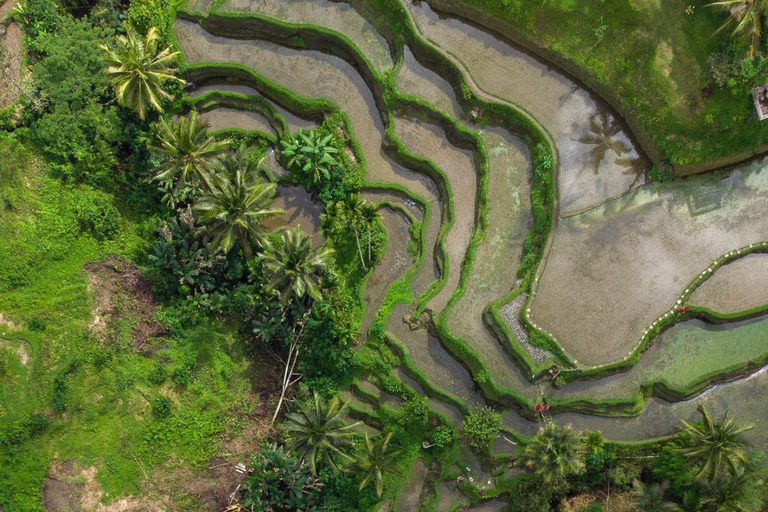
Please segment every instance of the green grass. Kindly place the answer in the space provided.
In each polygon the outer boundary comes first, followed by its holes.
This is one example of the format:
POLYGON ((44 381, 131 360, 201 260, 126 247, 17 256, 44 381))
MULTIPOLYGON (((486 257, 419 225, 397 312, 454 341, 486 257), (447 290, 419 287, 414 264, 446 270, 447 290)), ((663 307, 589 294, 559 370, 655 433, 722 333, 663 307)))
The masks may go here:
POLYGON ((130 316, 116 322, 116 336, 101 341, 89 331, 96 300, 88 286, 83 265, 112 254, 134 257, 142 250, 138 233, 148 221, 134 215, 122 217, 116 240, 98 241, 82 231, 74 207, 84 188, 66 186, 46 176, 31 153, 15 141, 0 139, 0 194, 12 204, 0 213, 0 254, 0 312, 17 327, 0 326, 0 507, 4 512, 41 511, 40 489, 55 453, 59 461, 76 460, 84 467, 96 466, 105 501, 142 491, 145 478, 141 466, 151 473, 154 467, 177 460, 193 470, 216 454, 221 440, 241 430, 256 401, 250 386, 251 358, 244 356, 246 348, 233 326, 213 322, 148 343, 150 350, 134 352, 130 338, 130 316), (166 420, 153 417, 150 404, 159 396, 169 396, 173 403, 171 415, 166 420), (36 412, 48 418, 48 428, 36 429, 30 426, 36 412), (19 346, 29 355, 25 366, 20 362, 19 346), (157 367, 164 367, 166 378, 158 379, 157 367))

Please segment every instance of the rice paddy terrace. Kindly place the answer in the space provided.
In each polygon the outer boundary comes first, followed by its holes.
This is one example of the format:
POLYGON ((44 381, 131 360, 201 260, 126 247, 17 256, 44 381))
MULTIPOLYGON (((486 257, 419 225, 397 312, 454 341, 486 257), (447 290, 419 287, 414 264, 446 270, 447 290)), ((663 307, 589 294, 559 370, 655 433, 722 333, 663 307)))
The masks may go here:
MULTIPOLYGON (((383 389, 394 381, 430 397, 430 406, 458 427, 471 406, 486 404, 504 411, 505 440, 530 436, 538 428, 536 404, 547 402, 555 422, 598 431, 616 441, 641 441, 669 434, 703 402, 717 413, 728 408, 743 421, 756 425, 751 440, 764 444, 768 348, 768 161, 755 161, 725 172, 662 183, 650 182, 651 162, 609 105, 570 77, 501 36, 476 24, 435 10, 428 2, 402 2, 399 13, 377 13, 368 2, 339 3, 326 0, 190 0, 175 23, 176 37, 186 59, 192 101, 214 128, 254 131, 271 141, 318 125, 329 112, 343 112, 351 156, 365 171, 364 198, 379 204, 389 239, 384 257, 366 278, 361 339, 388 346, 399 358, 390 375, 365 375, 346 393, 356 415, 376 426, 373 410, 398 407, 401 399, 383 389)), ((437 510, 452 510, 459 501, 454 487, 420 459, 391 510, 412 510, 422 497, 433 494, 437 510)), ((287 221, 317 231, 320 208, 303 189, 281 184, 278 205, 288 211, 287 221)), ((459 449, 459 460, 491 491, 506 475, 489 477, 469 450, 459 449)), ((285 174, 272 154, 266 166, 277 181, 285 174)), ((515 445, 502 439, 493 448, 500 456, 514 451, 515 445)), ((496 510, 501 504, 487 500, 479 510, 496 510)))

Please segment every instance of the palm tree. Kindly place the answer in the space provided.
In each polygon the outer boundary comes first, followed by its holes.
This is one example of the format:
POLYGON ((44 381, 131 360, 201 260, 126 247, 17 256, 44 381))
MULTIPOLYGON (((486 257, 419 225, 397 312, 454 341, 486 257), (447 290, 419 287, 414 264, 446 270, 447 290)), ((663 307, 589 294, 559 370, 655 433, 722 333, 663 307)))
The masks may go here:
POLYGON ((588 453, 595 454, 600 454, 604 449, 605 440, 602 435, 600 431, 585 431, 582 436, 582 442, 584 446, 588 453))
POLYGON ((754 427, 738 425, 726 412, 720 422, 713 421, 709 412, 704 406, 700 405, 697 410, 702 414, 702 427, 695 426, 682 420, 684 430, 693 436, 689 447, 680 448, 680 452, 687 456, 693 463, 700 466, 694 478, 700 481, 706 478, 710 486, 727 473, 732 475, 745 466, 749 460, 746 448, 748 444, 740 435, 754 427))
POLYGON ((707 5, 717 7, 729 13, 729 19, 714 33, 716 34, 733 24, 736 24, 731 34, 735 38, 748 40, 749 44, 748 57, 750 60, 754 57, 760 46, 762 35, 763 19, 765 14, 768 13, 768 0, 720 0, 707 5))
POLYGON ((371 254, 372 234, 375 223, 380 217, 378 209, 375 204, 365 203, 361 206, 360 218, 368 233, 368 260, 371 264, 371 254))
POLYGON ((529 444, 524 449, 519 459, 519 463, 532 470, 547 484, 581 472, 583 464, 579 455, 579 439, 570 426, 561 427, 551 422, 540 429, 529 444))
POLYGON ((169 80, 185 84, 185 81, 173 75, 177 70, 176 61, 181 52, 172 52, 169 47, 158 52, 158 43, 160 39, 160 32, 154 27, 150 28, 146 36, 142 37, 131 24, 125 22, 126 36, 117 35, 117 45, 114 50, 105 45, 99 45, 105 53, 108 66, 106 72, 115 88, 118 103, 136 110, 142 120, 146 117, 147 109, 151 107, 163 113, 159 98, 173 99, 171 95, 164 90, 162 86, 164 81, 169 80))
POLYGON ((702 500, 702 505, 715 512, 745 512, 755 509, 745 506, 749 485, 756 483, 753 479, 750 479, 745 469, 740 467, 736 472, 721 479, 715 486, 708 489, 710 494, 702 500))
POLYGON ((270 209, 269 205, 274 198, 277 184, 259 182, 256 166, 248 156, 245 146, 241 145, 235 154, 230 153, 216 166, 217 174, 211 177, 209 192, 205 193, 194 205, 193 209, 201 222, 208 225, 208 229, 213 237, 212 244, 214 248, 220 247, 225 254, 229 252, 237 240, 246 258, 252 257, 252 241, 261 244, 265 230, 259 222, 263 218, 285 212, 279 209, 270 209))
POLYGON ((639 512, 678 512, 681 510, 679 506, 664 499, 664 494, 668 484, 652 485, 646 485, 636 478, 633 482, 633 486, 636 498, 633 505, 639 512))
POLYGON ((325 403, 317 392, 314 392, 313 402, 309 403, 299 403, 299 412, 291 412, 286 414, 287 423, 284 428, 292 436, 292 443, 288 449, 298 452, 298 461, 307 461, 313 474, 317 474, 316 469, 316 462, 319 456, 324 456, 329 465, 336 469, 336 466, 331 457, 332 452, 350 458, 338 448, 348 442, 347 438, 355 433, 361 422, 346 425, 343 416, 348 403, 342 403, 335 397, 325 403))
POLYGON ((149 147, 155 155, 165 159, 154 179, 169 185, 176 181, 172 191, 169 196, 169 201, 172 205, 176 200, 179 191, 183 190, 188 183, 194 186, 201 182, 209 187, 211 183, 210 173, 215 162, 222 156, 228 152, 231 146, 231 140, 217 140, 208 135, 208 123, 201 120, 198 112, 192 110, 188 117, 181 117, 175 122, 162 119, 155 126, 155 142, 149 147))
POLYGON ((322 300, 321 285, 322 277, 330 265, 333 249, 326 247, 322 247, 316 250, 312 250, 311 237, 303 232, 300 226, 283 231, 280 243, 274 243, 267 240, 263 242, 264 250, 259 256, 262 260, 264 269, 269 279, 267 288, 278 292, 282 304, 286 304, 294 297, 301 301, 308 297, 314 300, 322 300))
POLYGON ((378 443, 373 443, 369 438, 367 433, 365 433, 364 443, 365 453, 357 457, 356 461, 351 468, 350 471, 361 476, 362 478, 359 488, 361 490, 368 486, 373 481, 379 498, 383 492, 383 478, 386 473, 401 476, 402 474, 395 466, 395 460, 401 451, 388 446, 393 433, 386 433, 378 443))
MULTIPOLYGON (((332 249, 325 247, 313 250, 311 244, 311 237, 305 234, 299 225, 292 229, 285 230, 279 242, 275 244, 266 239, 263 244, 264 250, 259 256, 262 262, 265 274, 269 280, 267 290, 277 291, 283 307, 294 297, 303 303, 308 299, 322 300, 321 284, 331 261, 332 249)), ((294 373, 303 339, 303 329, 312 309, 310 302, 300 319, 294 321, 293 334, 289 344, 281 385, 281 392, 275 412, 272 419, 272 424, 276 420, 288 390, 301 376, 294 378, 294 373)))

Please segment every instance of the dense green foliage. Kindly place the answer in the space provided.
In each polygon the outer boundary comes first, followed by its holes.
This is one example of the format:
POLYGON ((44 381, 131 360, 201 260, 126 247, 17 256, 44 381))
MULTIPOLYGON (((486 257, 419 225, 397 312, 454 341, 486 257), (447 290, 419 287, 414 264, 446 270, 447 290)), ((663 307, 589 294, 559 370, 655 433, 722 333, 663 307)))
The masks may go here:
POLYGON ((310 473, 308 466, 304 464, 296 457, 282 447, 272 444, 262 446, 260 453, 257 455, 248 478, 242 487, 245 495, 242 505, 249 510, 264 512, 314 512, 319 510, 322 482, 310 473))
POLYGON ((477 407, 471 411, 464 420, 462 427, 463 432, 473 449, 484 452, 490 448, 490 444, 498 437, 501 427, 501 416, 492 409, 488 407, 477 407))

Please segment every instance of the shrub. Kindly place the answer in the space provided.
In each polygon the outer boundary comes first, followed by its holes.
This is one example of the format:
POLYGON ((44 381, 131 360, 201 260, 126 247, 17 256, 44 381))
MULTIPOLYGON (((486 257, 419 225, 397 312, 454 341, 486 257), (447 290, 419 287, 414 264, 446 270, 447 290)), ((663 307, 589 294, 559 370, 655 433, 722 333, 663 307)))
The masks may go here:
POLYGON ((296 457, 282 447, 274 444, 267 444, 262 446, 262 451, 256 457, 246 480, 242 485, 242 506, 248 509, 266 511, 297 510, 313 511, 320 505, 322 482, 312 475, 307 465, 299 462, 296 457))
POLYGON ((114 186, 120 176, 114 172, 117 162, 117 146, 124 141, 123 129, 114 106, 105 106, 109 93, 109 83, 103 72, 103 59, 98 45, 110 35, 110 31, 94 27, 87 19, 75 20, 70 16, 62 14, 56 17, 55 31, 42 31, 35 37, 35 46, 41 58, 33 68, 34 80, 30 91, 25 94, 26 113, 31 119, 30 127, 32 136, 52 163, 52 171, 57 176, 71 181, 86 182, 96 186, 114 186))
POLYGON ((431 441, 439 448, 446 448, 452 445, 455 441, 455 433, 454 429, 444 425, 440 425, 433 430, 431 434, 431 441))
POLYGON ((111 198, 106 194, 85 186, 75 189, 74 203, 75 215, 83 231, 90 233, 98 240, 110 239, 119 232, 121 215, 113 204, 111 198))
POLYGON ((165 367, 161 362, 157 362, 155 368, 149 373, 148 377, 148 381, 152 384, 157 385, 161 385, 167 378, 167 371, 165 367))
POLYGON ((154 400, 152 404, 151 409, 153 416, 159 419, 164 419, 170 416, 172 412, 172 402, 170 398, 163 396, 161 396, 154 400))
POLYGON ((28 329, 32 331, 38 332, 42 332, 46 329, 47 325, 43 320, 38 317, 33 317, 30 321, 28 325, 28 329))
POLYGON ((501 415, 497 414, 489 407, 476 407, 465 417, 462 427, 464 433, 473 449, 483 452, 488 450, 492 441, 498 437, 501 429, 501 415))
POLYGON ((426 427, 430 414, 430 410, 427 397, 423 395, 416 395, 407 399, 402 405, 402 414, 401 421, 402 425, 411 430, 423 431, 426 427))

